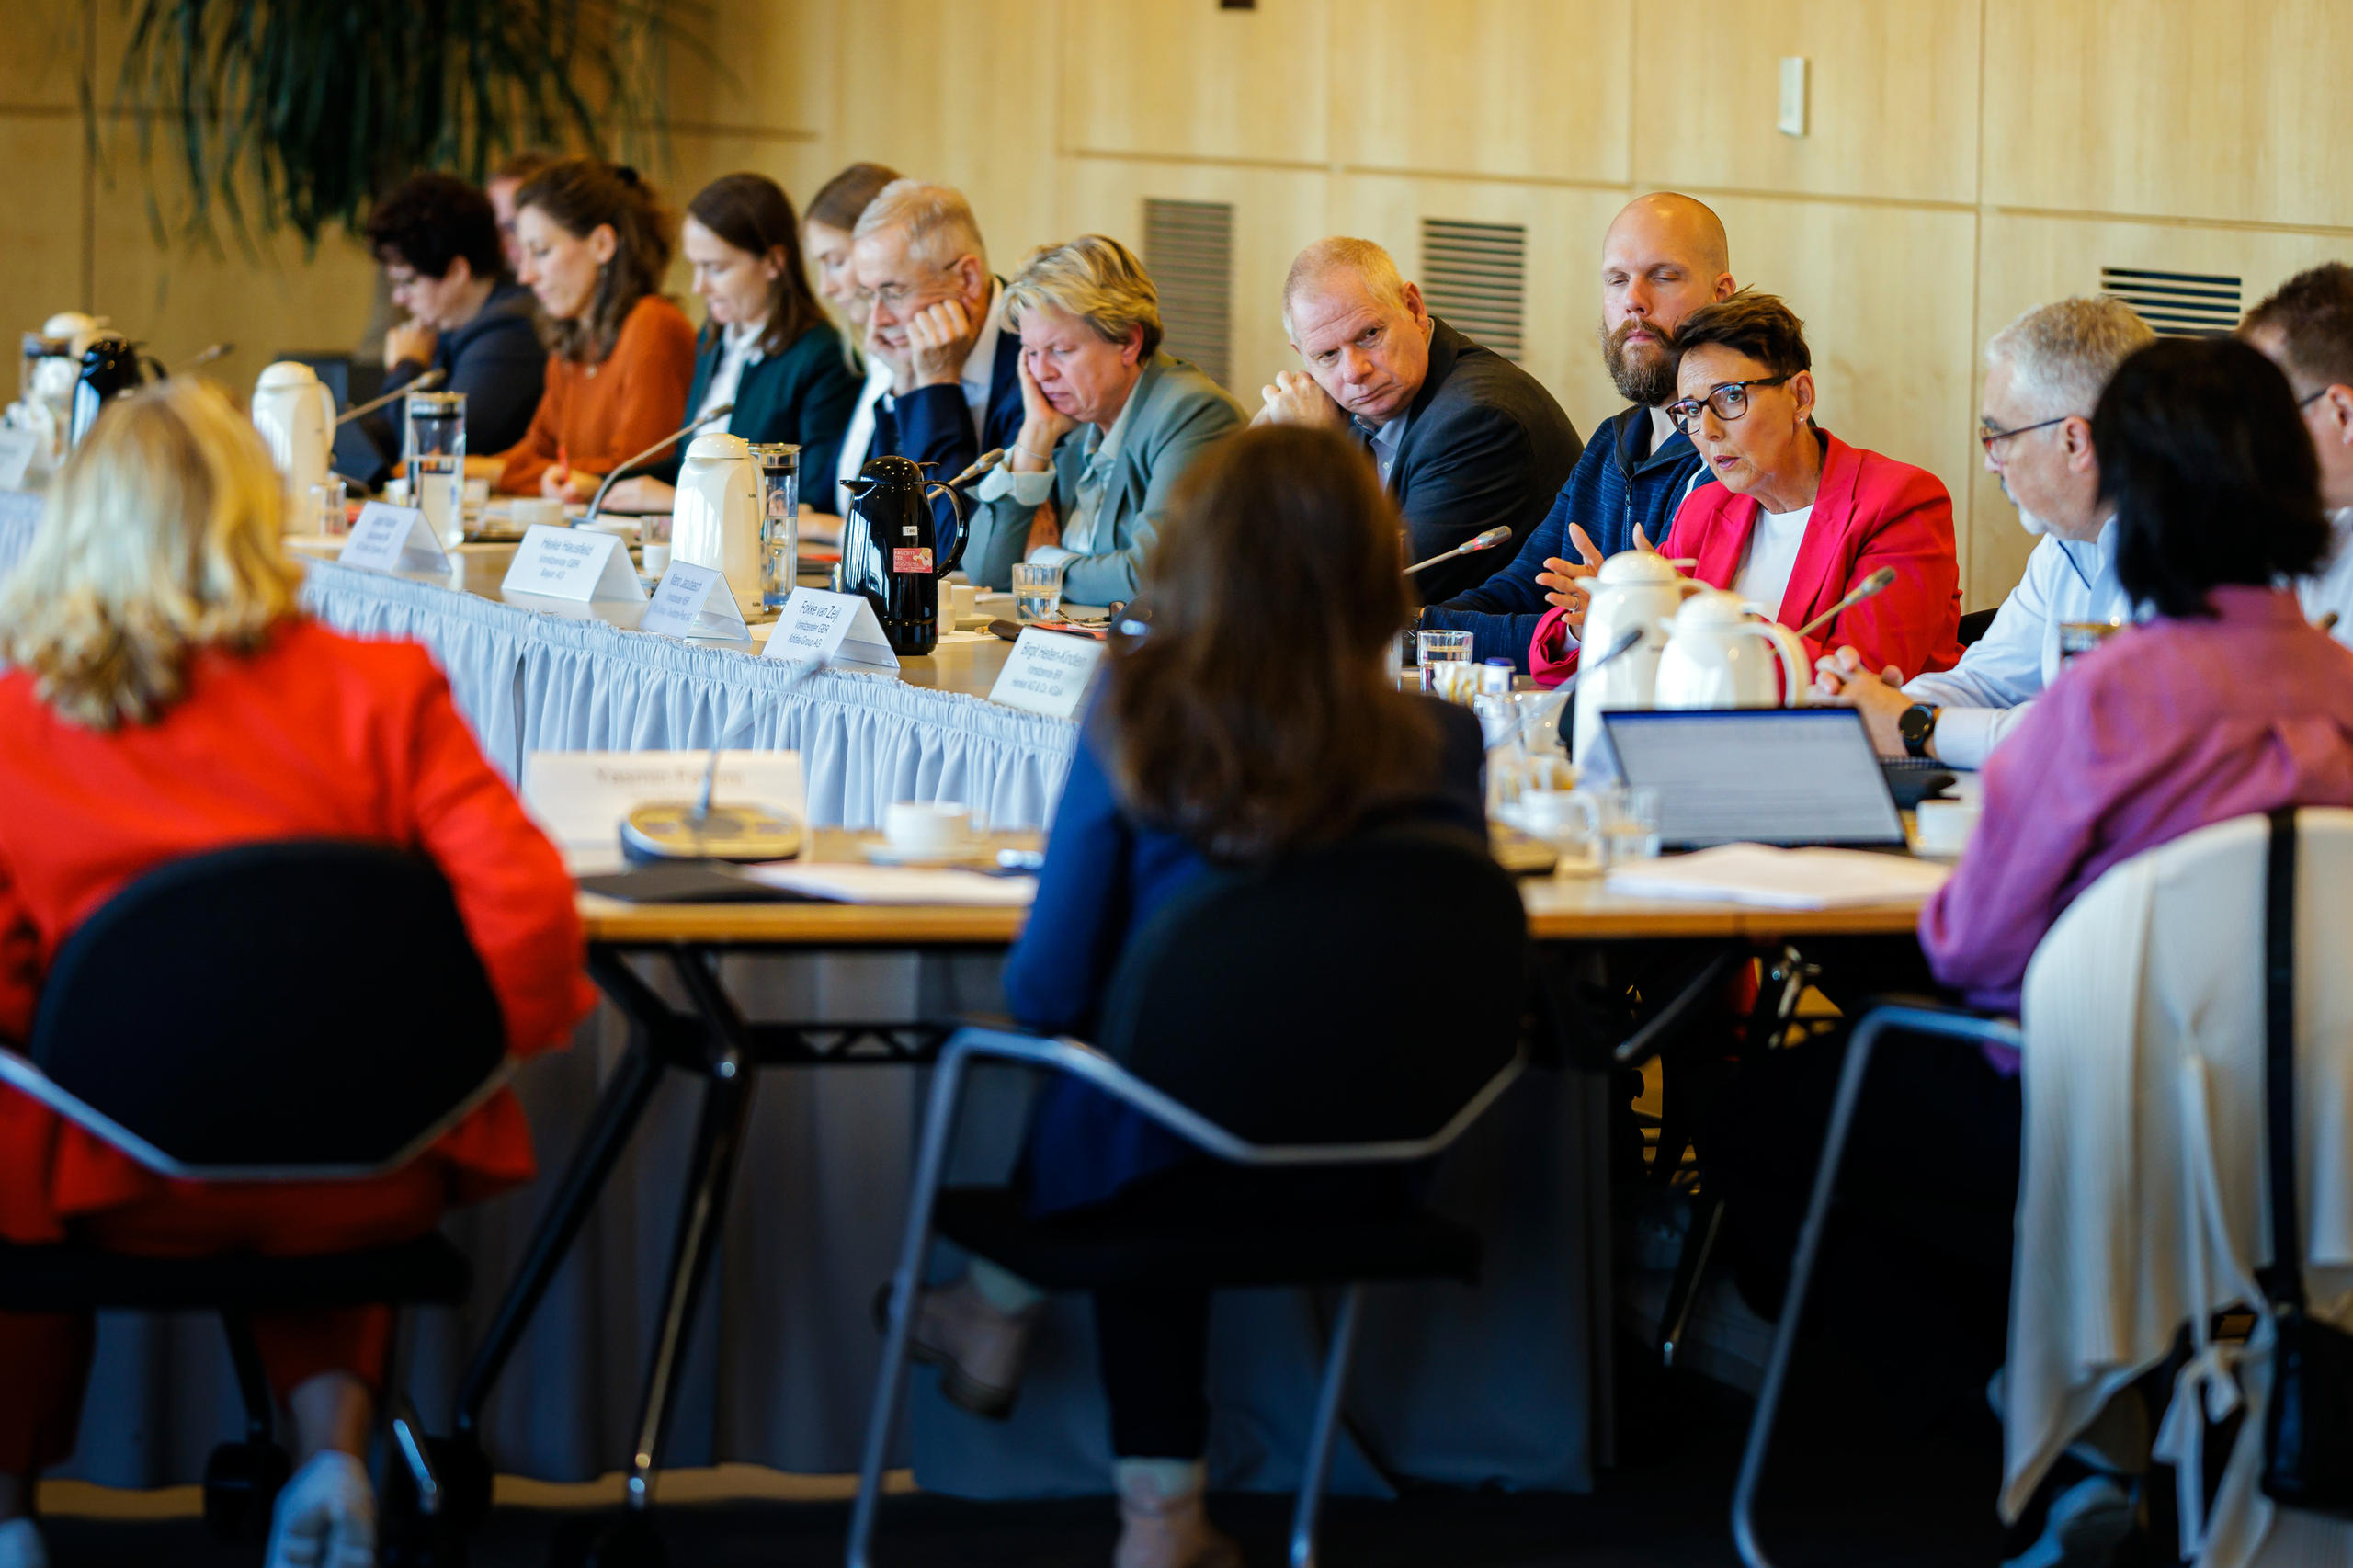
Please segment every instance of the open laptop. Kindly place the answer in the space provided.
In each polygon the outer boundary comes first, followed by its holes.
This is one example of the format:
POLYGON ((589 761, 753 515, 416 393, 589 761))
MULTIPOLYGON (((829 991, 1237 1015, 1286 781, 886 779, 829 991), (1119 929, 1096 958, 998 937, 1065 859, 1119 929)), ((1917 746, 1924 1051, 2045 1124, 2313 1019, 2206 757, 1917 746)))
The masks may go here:
POLYGON ((1602 719, 1625 783, 1658 790, 1662 847, 1673 851, 1742 841, 1790 847, 1817 846, 1905 851, 1903 822, 1859 712, 1847 708, 1610 710, 1602 719))

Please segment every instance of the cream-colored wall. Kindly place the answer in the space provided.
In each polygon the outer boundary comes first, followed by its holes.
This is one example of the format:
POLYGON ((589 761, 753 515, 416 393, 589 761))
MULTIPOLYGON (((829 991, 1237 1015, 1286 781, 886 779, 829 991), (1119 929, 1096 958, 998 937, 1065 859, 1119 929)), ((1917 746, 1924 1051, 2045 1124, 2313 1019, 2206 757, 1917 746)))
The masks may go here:
MULTIPOLYGON (((1810 324, 1827 424, 1847 437, 1932 468, 1956 494, 1971 604, 1992 604, 2014 581, 2029 542, 1975 460, 1976 346, 2020 308, 2096 287, 2102 264, 2238 273, 2252 301, 2302 265, 2353 252, 2353 189, 2330 177, 2330 160, 2353 136, 2339 66, 2353 45, 2353 10, 2341 0, 1756 0, 1734 9, 1699 0, 1268 0, 1232 12, 1209 0, 713 0, 719 64, 675 60, 672 131, 654 172, 680 197, 730 168, 762 169, 801 199, 844 162, 869 157, 965 187, 1005 270, 1029 246, 1095 228, 1136 240, 1150 196, 1234 203, 1234 376, 1243 397, 1290 360, 1274 297, 1291 254, 1310 238, 1342 229, 1381 240, 1413 267, 1425 215, 1521 222, 1529 230, 1527 361, 1586 430, 1617 406, 1594 354, 1598 239, 1618 205, 1644 188, 1682 187, 1713 203, 1727 220, 1739 279, 1785 295, 1810 324), (1785 54, 1811 60, 1810 135, 1777 134, 1778 62, 1785 54)), ((85 62, 108 82, 113 8, 92 0, 20 0, 38 46, 0 57, 0 158, 35 171, 0 238, 0 327, 73 304, 107 311, 168 357, 225 336, 244 346, 223 378, 243 387, 273 349, 350 342, 369 314, 368 266, 347 241, 214 256, 153 246, 136 169, 116 136, 117 186, 85 164, 74 81, 85 62)))

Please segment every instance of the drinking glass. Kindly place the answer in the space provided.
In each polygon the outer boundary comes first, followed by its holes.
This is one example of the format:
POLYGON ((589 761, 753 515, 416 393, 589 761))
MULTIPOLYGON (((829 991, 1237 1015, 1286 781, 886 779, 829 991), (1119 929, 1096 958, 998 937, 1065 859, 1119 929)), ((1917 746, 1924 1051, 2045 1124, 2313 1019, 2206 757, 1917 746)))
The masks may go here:
POLYGON ((1658 791, 1651 787, 1617 787, 1597 792, 1602 851, 1606 864, 1612 867, 1657 857, 1662 851, 1658 791))
POLYGON ((454 392, 413 392, 406 398, 406 437, 404 456, 410 496, 447 549, 454 549, 464 542, 465 393, 454 392))
POLYGON ((1056 619, 1059 614, 1063 585, 1063 566, 1059 563, 1017 562, 1012 566, 1011 584, 1016 601, 1017 619, 1022 624, 1056 619))
POLYGON ((325 482, 308 487, 314 532, 324 537, 340 537, 348 533, 348 516, 347 510, 346 482, 331 474, 325 482))
POLYGON ((779 613, 796 587, 798 568, 798 504, 800 446, 790 443, 753 444, 749 449, 758 472, 760 490, 761 581, 762 608, 768 614, 779 613))
POLYGON ((1438 689, 1437 681, 1429 667, 1438 664, 1454 663, 1468 664, 1472 656, 1472 632, 1458 631, 1423 630, 1416 633, 1416 653, 1420 672, 1420 689, 1428 692, 1438 689))

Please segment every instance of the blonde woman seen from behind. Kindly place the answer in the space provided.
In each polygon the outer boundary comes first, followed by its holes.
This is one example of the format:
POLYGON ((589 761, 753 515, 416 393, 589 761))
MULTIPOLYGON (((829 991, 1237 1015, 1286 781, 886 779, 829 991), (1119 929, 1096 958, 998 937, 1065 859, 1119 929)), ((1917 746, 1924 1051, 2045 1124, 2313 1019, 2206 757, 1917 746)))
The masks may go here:
MULTIPOLYGON (((317 626, 298 608, 300 572, 280 549, 286 501, 258 436, 214 388, 179 379, 110 405, 59 477, 32 544, 0 603, 0 1040, 29 1039, 46 970, 73 931, 128 884, 167 863, 241 844, 313 837, 376 842, 426 855, 449 881, 518 1056, 561 1044, 595 999, 582 973, 582 937, 563 863, 484 760, 426 650, 404 642, 359 642, 317 626)), ((501 1091, 411 1163, 385 1176, 326 1183, 171 1182, 16 1089, 0 1088, 0 1241, 26 1246, 63 1242, 128 1253, 294 1255, 395 1244, 432 1231, 451 1200, 473 1200, 529 1178, 533 1152, 518 1106, 501 1091)), ((266 1375, 293 1417, 297 1471, 277 1500, 269 1564, 373 1562, 373 1499, 364 1464, 390 1342, 390 1308, 256 1314, 251 1324, 266 1375)), ((31 1510, 36 1476, 71 1455, 94 1339, 85 1312, 0 1314, 0 1568, 35 1568, 46 1559, 31 1510)))

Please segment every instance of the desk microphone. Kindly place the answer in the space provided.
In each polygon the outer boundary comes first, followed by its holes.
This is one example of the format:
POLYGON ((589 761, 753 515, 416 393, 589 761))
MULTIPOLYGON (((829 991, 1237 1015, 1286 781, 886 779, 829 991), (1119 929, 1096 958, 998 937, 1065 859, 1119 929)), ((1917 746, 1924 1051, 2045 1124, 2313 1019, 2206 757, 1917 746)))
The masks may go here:
POLYGON ((356 405, 338 415, 335 421, 337 426, 369 414, 414 392, 432 391, 447 381, 447 371, 435 368, 426 370, 415 380, 368 402, 356 405))
POLYGON ((1811 636, 1851 607, 1877 595, 1893 584, 1897 574, 1893 567, 1882 567, 1865 579, 1837 602, 1796 631, 1801 640, 1811 636))
POLYGON ((612 485, 634 465, 661 451, 684 437, 711 423, 723 419, 731 415, 735 405, 732 401, 705 413, 615 467, 603 480, 595 493, 584 519, 584 524, 594 523, 598 517, 602 503, 612 485))
POLYGON ((222 358, 233 352, 235 346, 230 342, 218 342, 206 347, 168 373, 172 375, 183 374, 222 358))
MULTIPOLYGON (((619 831, 624 858, 633 863, 697 860, 755 862, 790 858, 802 850, 804 827, 781 807, 712 803, 722 751, 769 709, 766 704, 724 729, 711 748, 695 798, 690 801, 670 801, 643 803, 631 809, 622 818, 619 831)), ((793 661, 799 666, 769 697, 771 703, 783 699, 825 667, 827 660, 793 661)))
POLYGON ((961 487, 982 477, 1006 459, 1006 449, 997 448, 984 453, 972 465, 946 483, 949 488, 961 487))
POLYGON ((1409 576, 1425 569, 1458 556, 1486 551, 1505 542, 1512 537, 1514 529, 1509 526, 1502 525, 1484 531, 1455 547, 1404 569, 1404 574, 1409 576))

